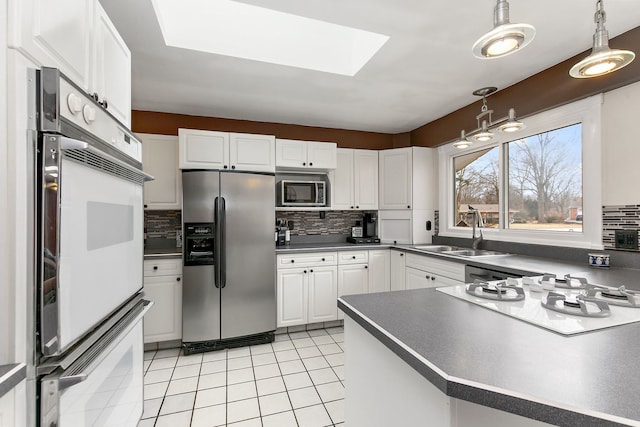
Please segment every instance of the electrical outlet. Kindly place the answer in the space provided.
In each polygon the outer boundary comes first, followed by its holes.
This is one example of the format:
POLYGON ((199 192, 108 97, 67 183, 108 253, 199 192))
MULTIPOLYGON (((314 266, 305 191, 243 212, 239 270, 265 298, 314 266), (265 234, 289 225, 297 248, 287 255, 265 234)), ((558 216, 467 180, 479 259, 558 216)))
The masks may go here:
POLYGON ((615 230, 615 248, 622 249, 627 249, 638 250, 638 230, 615 230))

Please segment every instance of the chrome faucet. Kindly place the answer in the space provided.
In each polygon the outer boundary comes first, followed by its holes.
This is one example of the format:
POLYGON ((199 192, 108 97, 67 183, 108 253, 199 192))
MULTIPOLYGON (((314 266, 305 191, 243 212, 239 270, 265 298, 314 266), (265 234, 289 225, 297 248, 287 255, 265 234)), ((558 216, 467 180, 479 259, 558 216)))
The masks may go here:
POLYGON ((484 226, 482 216, 478 210, 468 205, 468 209, 473 212, 474 216, 473 218, 472 231, 472 249, 478 249, 479 246, 483 239, 482 229, 484 226), (477 237, 476 233, 476 226, 477 226, 479 234, 477 237))

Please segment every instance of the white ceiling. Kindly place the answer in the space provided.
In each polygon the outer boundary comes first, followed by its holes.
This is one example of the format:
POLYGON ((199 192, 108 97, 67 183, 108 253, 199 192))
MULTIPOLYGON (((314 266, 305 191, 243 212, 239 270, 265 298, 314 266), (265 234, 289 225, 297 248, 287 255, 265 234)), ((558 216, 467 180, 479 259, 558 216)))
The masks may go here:
MULTIPOLYGON (((529 23, 536 27, 537 33, 532 43, 520 52, 500 59, 481 60, 472 56, 471 47, 477 38, 492 28, 492 16, 495 0, 243 0, 247 3, 387 35, 391 38, 363 69, 353 77, 325 73, 169 47, 165 46, 150 0, 100 0, 132 52, 132 105, 134 109, 228 118, 391 133, 410 131, 477 100, 471 93, 479 87, 494 86, 502 89, 590 48, 595 27, 593 20, 596 0, 510 0, 510 18, 513 23, 529 23)), ((638 0, 604 0, 610 38, 640 25, 640 5, 638 0)), ((210 25, 216 25, 214 15, 210 25)))

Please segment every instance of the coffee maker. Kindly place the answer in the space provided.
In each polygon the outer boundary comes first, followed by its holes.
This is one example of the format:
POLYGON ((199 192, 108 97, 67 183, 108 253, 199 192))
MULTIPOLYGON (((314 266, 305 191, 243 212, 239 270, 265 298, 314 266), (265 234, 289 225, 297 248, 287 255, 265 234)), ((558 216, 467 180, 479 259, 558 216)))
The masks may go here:
POLYGON ((363 237, 369 238, 373 238, 377 237, 377 228, 376 230, 377 222, 377 217, 376 219, 377 214, 375 213, 365 213, 363 217, 363 237))
POLYGON ((374 211, 373 213, 364 213, 362 221, 357 221, 356 227, 352 227, 352 235, 347 237, 347 242, 358 244, 377 244, 381 242, 377 235, 376 225, 377 221, 377 215, 374 211), (358 232, 359 236, 354 235, 353 230, 355 228, 358 232), (360 229, 362 234, 359 233, 360 229))

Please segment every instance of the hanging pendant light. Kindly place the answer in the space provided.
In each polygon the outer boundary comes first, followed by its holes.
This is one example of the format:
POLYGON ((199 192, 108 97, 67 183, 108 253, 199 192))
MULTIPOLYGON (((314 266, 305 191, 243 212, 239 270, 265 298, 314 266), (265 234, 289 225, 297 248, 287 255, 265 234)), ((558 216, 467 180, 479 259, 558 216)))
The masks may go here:
POLYGON ((463 129, 461 132, 461 136, 459 140, 453 143, 454 148, 463 149, 470 147, 473 143, 467 139, 465 135, 465 131, 463 129))
POLYGON ((472 139, 479 142, 485 142, 490 140, 493 138, 494 134, 488 130, 488 126, 486 120, 483 120, 482 123, 481 131, 478 133, 472 136, 472 139))
POLYGON ((633 61, 635 56, 634 52, 626 50, 610 49, 608 43, 609 39, 607 31, 604 24, 606 20, 606 14, 603 8, 602 0, 597 0, 596 5, 596 12, 594 18, 596 25, 596 31, 593 37, 593 48, 591 54, 573 66, 569 72, 570 76, 576 78, 588 78, 600 76, 617 70, 627 65, 633 61))
POLYGON ((496 130, 509 133, 518 131, 525 128, 525 124, 516 119, 515 108, 509 108, 507 116, 494 121, 492 117, 494 111, 488 108, 486 97, 497 91, 497 87, 484 87, 474 91, 473 95, 482 96, 482 101, 481 112, 476 117, 478 127, 468 132, 462 129, 460 139, 451 144, 456 148, 463 149, 469 148, 475 140, 480 143, 490 141, 495 135, 496 130), (471 141, 467 136, 471 137, 471 141))
POLYGON ((526 128, 525 124, 517 120, 515 116, 515 109, 509 109, 507 122, 501 125, 497 128, 502 132, 510 133, 526 128))
POLYGON ((473 55, 482 59, 493 58, 497 58, 508 55, 524 47, 532 41, 535 35, 535 29, 532 25, 526 24, 511 24, 509 20, 509 3, 505 0, 497 0, 497 4, 494 9, 494 28, 476 41, 472 48, 473 55))

